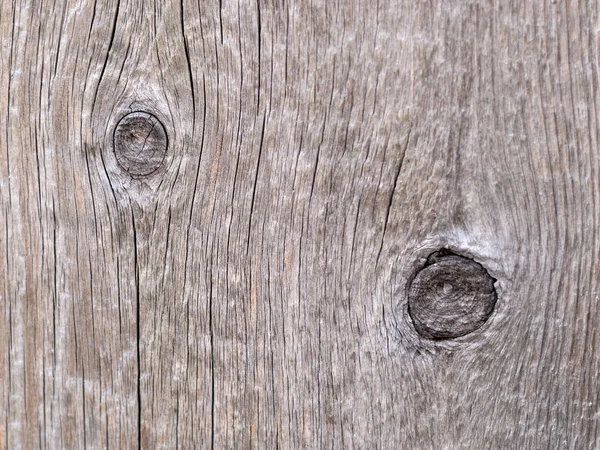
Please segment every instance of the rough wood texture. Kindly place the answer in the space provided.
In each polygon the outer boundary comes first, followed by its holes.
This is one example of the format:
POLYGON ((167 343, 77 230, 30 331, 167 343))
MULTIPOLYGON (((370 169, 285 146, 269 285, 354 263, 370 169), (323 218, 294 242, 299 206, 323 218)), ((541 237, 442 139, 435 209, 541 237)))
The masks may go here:
POLYGON ((600 449, 600 273, 598 6, 596 1, 507 0, 258 2, 130 0, 3 0, 0 11, 0 449, 231 448, 600 449), (408 286, 429 255, 441 247, 479 262, 496 281, 498 300, 493 313, 481 328, 462 337, 437 341, 419 336, 407 312, 408 286), (118 121, 133 110, 151 114, 163 124, 169 148, 155 171, 132 176, 117 161, 113 138, 118 121))
POLYGON ((113 135, 113 148, 118 164, 132 176, 146 176, 158 169, 164 160, 168 147, 168 141, 164 127, 158 119, 151 114, 143 112, 133 112, 126 115, 118 122, 113 135))
POLYGON ((410 284, 407 309, 417 331, 424 337, 434 339, 443 339, 456 338, 475 331, 485 323, 493 312, 498 297, 494 287, 495 281, 480 264, 468 258, 446 252, 442 250, 429 256, 426 266, 420 270, 410 284))

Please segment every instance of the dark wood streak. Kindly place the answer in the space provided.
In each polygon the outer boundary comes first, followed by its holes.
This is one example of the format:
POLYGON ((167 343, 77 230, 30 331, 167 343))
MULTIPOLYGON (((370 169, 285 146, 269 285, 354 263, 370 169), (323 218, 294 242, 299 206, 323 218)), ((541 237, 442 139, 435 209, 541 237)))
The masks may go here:
POLYGON ((495 279, 491 277, 484 267, 471 259, 443 250, 430 255, 424 268, 417 273, 410 286, 409 295, 409 314, 417 331, 425 338, 434 339, 446 339, 460 337, 475 331, 483 325, 493 312, 497 299, 497 294, 494 287, 495 279))

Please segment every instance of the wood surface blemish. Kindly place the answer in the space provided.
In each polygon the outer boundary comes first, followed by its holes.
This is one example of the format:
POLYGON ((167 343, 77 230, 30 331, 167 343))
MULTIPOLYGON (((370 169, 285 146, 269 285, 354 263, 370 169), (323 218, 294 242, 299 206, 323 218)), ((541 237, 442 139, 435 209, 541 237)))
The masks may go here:
POLYGON ((497 295, 494 285, 496 281, 482 265, 472 260, 443 249, 430 255, 425 266, 420 270, 412 281, 409 289, 408 312, 418 333, 427 339, 450 339, 466 335, 480 328, 492 314, 497 301, 497 295))
POLYGON ((132 176, 146 176, 156 171, 163 162, 168 146, 168 140, 164 125, 153 115, 146 112, 136 111, 126 115, 118 123, 114 133, 114 150, 117 161, 122 168, 132 176))

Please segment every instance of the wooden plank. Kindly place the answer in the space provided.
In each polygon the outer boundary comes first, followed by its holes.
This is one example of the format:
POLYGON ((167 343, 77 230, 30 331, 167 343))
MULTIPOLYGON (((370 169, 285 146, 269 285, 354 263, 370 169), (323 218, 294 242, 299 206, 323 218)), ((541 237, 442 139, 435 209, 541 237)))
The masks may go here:
MULTIPOLYGON (((17 0, 0 2, 0 369, 0 448, 557 448, 600 448, 599 274, 600 179, 598 171, 598 3, 593 1, 448 1, 246 2, 17 0), (464 287, 458 306, 479 286, 460 272, 430 289, 444 301, 425 304, 432 327, 415 329, 408 305, 414 278, 439 250, 471 260, 493 279, 497 298, 489 318, 476 317, 477 326, 460 328, 440 318, 450 289, 464 287)), ((458 321, 470 319, 457 308, 449 312, 458 321)))

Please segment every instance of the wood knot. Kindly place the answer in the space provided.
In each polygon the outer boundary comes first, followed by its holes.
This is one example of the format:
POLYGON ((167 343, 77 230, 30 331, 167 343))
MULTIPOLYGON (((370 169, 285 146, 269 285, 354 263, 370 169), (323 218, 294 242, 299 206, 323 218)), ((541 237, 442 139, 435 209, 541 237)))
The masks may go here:
POLYGON ((126 115, 119 121, 114 132, 113 139, 114 150, 118 164, 132 176, 146 176, 157 170, 163 162, 168 146, 168 138, 163 124, 152 114, 140 111, 136 111, 126 115))
POLYGON ((418 333, 427 339, 448 339, 463 336, 476 330, 485 323, 493 311, 497 300, 497 294, 494 286, 495 280, 482 265, 468 258, 453 253, 444 249, 430 255, 425 266, 417 273, 410 285, 408 299, 408 312, 418 333))

